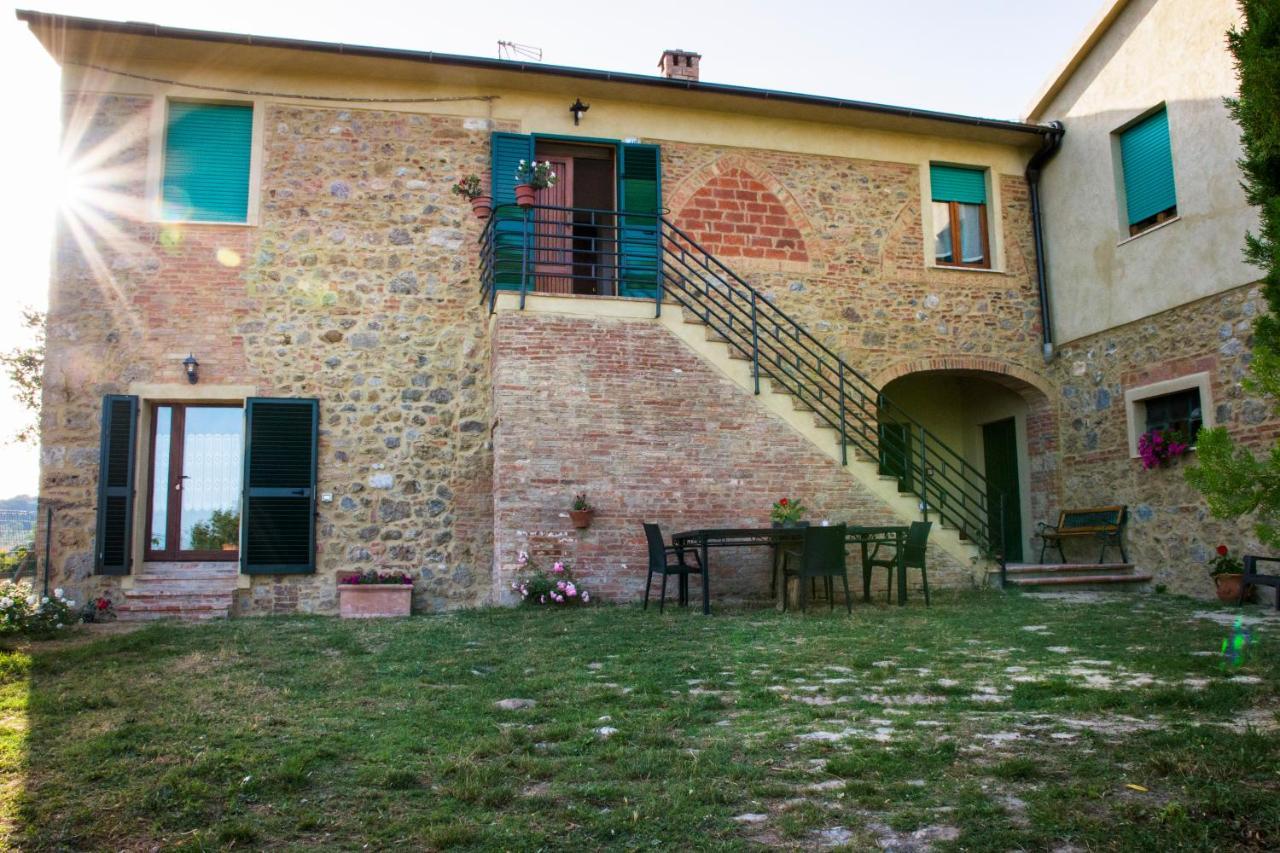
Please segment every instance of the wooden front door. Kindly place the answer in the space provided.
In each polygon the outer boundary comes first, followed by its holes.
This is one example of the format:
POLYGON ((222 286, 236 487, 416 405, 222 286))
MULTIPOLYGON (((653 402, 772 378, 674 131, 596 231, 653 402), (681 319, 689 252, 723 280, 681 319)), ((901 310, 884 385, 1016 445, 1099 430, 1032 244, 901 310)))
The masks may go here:
POLYGON ((993 544, 1003 542, 1006 561, 1019 562, 1024 558, 1021 534, 1021 506, 1015 419, 1009 418, 983 425, 983 447, 986 479, 989 487, 988 505, 990 540, 993 544), (1003 494, 1005 500, 1003 518, 1000 509, 999 494, 1003 494))
MULTIPOLYGON (((549 210, 541 207, 536 210, 534 251, 535 273, 535 291, 547 293, 573 293, 573 214, 567 210, 549 210)), ((537 204, 572 209, 574 196, 573 158, 566 156, 548 156, 540 159, 550 162, 557 179, 554 185, 539 191, 537 204)))

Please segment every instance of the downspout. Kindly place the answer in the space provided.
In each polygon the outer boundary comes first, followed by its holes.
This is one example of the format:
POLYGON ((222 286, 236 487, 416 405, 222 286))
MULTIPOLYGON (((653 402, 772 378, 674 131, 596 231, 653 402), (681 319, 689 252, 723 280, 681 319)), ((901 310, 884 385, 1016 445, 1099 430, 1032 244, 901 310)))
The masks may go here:
POLYGON ((1033 234, 1036 258, 1036 270, 1039 306, 1042 329, 1042 355, 1046 363, 1053 361, 1054 348, 1043 235, 1042 214, 1039 193, 1039 182, 1043 168, 1058 152, 1065 130, 1061 122, 1053 121, 1046 125, 1041 146, 1030 159, 1025 171, 1025 175, 1029 188, 1033 234))

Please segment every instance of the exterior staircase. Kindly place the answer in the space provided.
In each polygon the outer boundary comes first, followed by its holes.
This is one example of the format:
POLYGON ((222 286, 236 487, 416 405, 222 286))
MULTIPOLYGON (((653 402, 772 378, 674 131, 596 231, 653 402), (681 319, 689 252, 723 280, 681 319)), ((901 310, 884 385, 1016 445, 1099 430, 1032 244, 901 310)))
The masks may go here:
MULTIPOLYGON (((1144 590, 1148 589, 1153 578, 1150 574, 1137 571, 1133 563, 1081 563, 1041 564, 1011 563, 1006 566, 1005 586, 1026 591, 1127 589, 1144 590)), ((992 585, 999 586, 999 572, 988 572, 988 582, 992 585)))
POLYGON ((570 270, 589 266, 593 280, 615 283, 622 296, 647 296, 654 300, 654 314, 670 331, 836 460, 905 522, 922 518, 936 522, 932 541, 964 565, 1001 560, 1005 543, 993 540, 993 530, 1000 530, 1005 497, 965 458, 895 404, 845 360, 670 221, 659 214, 583 210, 536 205, 528 210, 506 205, 494 211, 480 241, 481 297, 494 312, 502 290, 505 304, 522 309, 551 273, 538 266, 554 262, 561 278, 570 270), (575 242, 564 238, 566 223, 585 218, 595 227, 592 251, 579 257, 575 242))
POLYGON ((141 573, 133 577, 131 586, 123 590, 123 601, 116 609, 119 621, 150 621, 163 619, 204 620, 228 617, 238 582, 238 563, 166 563, 145 565, 141 573))

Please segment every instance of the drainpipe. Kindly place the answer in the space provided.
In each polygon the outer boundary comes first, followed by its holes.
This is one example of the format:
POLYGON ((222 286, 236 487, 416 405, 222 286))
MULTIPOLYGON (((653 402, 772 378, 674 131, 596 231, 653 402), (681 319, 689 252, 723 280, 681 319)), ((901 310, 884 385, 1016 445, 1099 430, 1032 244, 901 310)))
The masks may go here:
POLYGON ((1043 234, 1042 215, 1039 193, 1039 181, 1043 168, 1055 155, 1059 149, 1066 130, 1060 121, 1053 121, 1046 125, 1041 146, 1030 159, 1025 171, 1025 175, 1029 188, 1033 234, 1035 247, 1038 296, 1042 328, 1042 354, 1046 364, 1054 358, 1054 351, 1043 234))

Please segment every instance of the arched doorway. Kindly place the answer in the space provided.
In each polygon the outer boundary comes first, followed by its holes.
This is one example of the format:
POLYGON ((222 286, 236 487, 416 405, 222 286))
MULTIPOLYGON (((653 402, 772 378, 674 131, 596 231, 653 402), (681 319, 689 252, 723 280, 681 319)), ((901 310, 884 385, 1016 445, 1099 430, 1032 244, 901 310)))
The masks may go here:
POLYGON ((1057 461, 1052 449, 1056 446, 1048 394, 1027 380, 1008 373, 958 367, 935 368, 925 363, 918 370, 906 365, 881 385, 883 397, 893 403, 880 408, 883 475, 902 475, 894 466, 894 459, 915 451, 909 421, 917 422, 962 457, 991 487, 985 509, 990 540, 1003 542, 1007 560, 1018 563, 1031 554, 1031 535, 1038 520, 1047 520, 1056 500, 1057 461))

